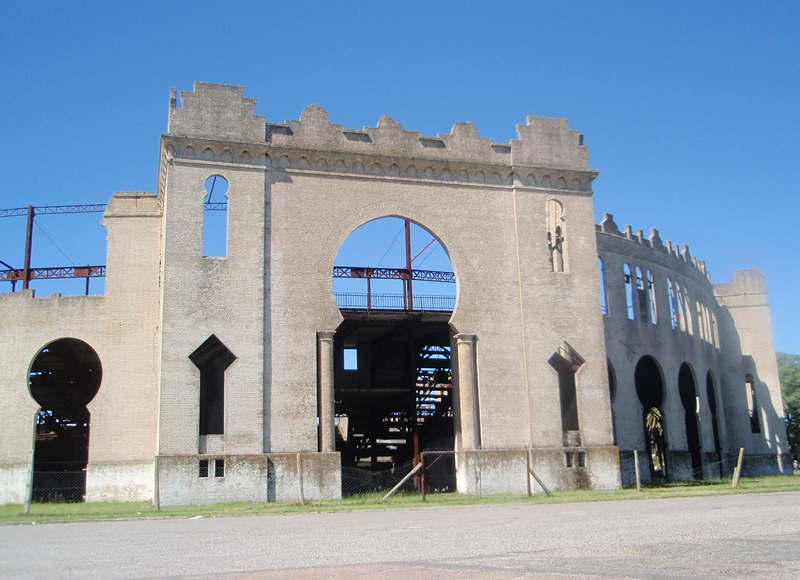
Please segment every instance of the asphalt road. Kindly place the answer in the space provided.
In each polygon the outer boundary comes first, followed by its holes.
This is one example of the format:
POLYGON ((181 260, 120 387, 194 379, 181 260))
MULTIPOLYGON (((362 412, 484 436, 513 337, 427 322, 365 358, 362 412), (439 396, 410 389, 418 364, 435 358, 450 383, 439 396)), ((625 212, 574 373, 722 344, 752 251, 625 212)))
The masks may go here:
POLYGON ((103 522, 0 526, 0 577, 43 580, 100 578, 117 579, 178 578, 234 580, 403 578, 407 580, 492 579, 686 579, 761 578, 800 579, 800 493, 775 493, 716 497, 545 505, 521 505, 376 511, 332 514, 103 522))

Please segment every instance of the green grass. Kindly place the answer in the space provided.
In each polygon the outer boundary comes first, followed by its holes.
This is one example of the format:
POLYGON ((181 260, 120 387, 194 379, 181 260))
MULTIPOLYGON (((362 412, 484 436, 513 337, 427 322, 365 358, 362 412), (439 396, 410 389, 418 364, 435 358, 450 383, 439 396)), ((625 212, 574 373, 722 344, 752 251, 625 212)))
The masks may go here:
POLYGON ((634 487, 605 491, 555 491, 552 498, 540 492, 530 498, 523 495, 484 495, 479 500, 476 496, 452 493, 442 494, 428 494, 424 503, 420 494, 399 494, 381 503, 382 494, 371 494, 330 501, 307 501, 304 506, 294 503, 245 504, 239 503, 199 506, 165 507, 157 512, 151 503, 87 503, 31 504, 29 514, 23 514, 23 505, 0 505, 0 524, 114 520, 119 519, 136 519, 238 516, 344 512, 373 509, 398 509, 476 505, 521 504, 541 504, 721 495, 789 491, 800 492, 800 477, 774 476, 759 478, 741 478, 738 489, 731 489, 731 479, 709 480, 694 482, 675 482, 646 485, 640 493, 634 487))

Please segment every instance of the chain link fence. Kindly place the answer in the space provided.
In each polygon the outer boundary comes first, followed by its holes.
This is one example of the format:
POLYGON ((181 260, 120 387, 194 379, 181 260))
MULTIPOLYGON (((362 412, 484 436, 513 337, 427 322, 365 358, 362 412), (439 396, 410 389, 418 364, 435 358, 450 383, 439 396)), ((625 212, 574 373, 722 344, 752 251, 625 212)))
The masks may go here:
POLYGON ((56 463, 35 463, 32 483, 31 498, 31 503, 72 503, 84 501, 86 490, 86 464, 82 462, 60 462, 56 463))
MULTIPOLYGON (((413 469, 415 465, 413 461, 405 463, 388 470, 374 471, 360 468, 342 467, 341 473, 342 491, 342 497, 348 497, 385 492, 391 490, 407 476, 413 469)), ((397 491, 413 493, 419 491, 419 479, 411 477, 397 491)))

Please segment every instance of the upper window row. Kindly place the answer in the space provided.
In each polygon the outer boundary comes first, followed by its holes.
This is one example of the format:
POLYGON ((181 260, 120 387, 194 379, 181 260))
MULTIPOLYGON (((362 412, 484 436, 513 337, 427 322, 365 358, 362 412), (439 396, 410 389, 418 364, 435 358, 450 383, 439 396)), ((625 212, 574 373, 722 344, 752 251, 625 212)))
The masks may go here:
MULTIPOLYGON (((716 346, 720 345, 716 317, 713 311, 699 301, 691 302, 686 285, 667 278, 666 282, 670 323, 673 329, 678 329, 694 335, 696 331, 700 338, 716 346), (694 305, 694 316, 691 310, 694 305)), ((656 325, 659 321, 659 306, 657 302, 656 281, 651 270, 643 271, 639 266, 633 267, 626 262, 623 267, 627 317, 630 320, 641 320, 656 325)), ((606 287, 606 279, 603 259, 598 257, 601 291, 601 303, 603 315, 608 316, 610 312, 606 287)))

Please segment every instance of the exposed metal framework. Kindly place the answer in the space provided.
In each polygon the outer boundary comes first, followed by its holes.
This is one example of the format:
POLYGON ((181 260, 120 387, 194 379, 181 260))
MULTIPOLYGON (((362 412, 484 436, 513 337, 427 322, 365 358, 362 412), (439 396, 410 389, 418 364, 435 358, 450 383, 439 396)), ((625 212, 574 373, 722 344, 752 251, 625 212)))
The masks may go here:
POLYGON ((31 206, 22 208, 0 209, 0 217, 10 217, 23 216, 27 215, 30 207, 34 210, 37 215, 52 214, 89 213, 97 213, 105 211, 107 204, 84 204, 82 205, 50 206, 31 206))
POLYGON ((333 275, 334 278, 359 278, 382 279, 394 279, 426 281, 450 283, 456 283, 455 276, 453 272, 410 269, 410 277, 408 269, 386 268, 354 267, 348 266, 334 266, 333 275))
MULTIPOLYGON (((106 265, 99 266, 67 267, 45 268, 34 268, 30 269, 30 279, 53 279, 76 278, 105 277, 106 273, 106 265)), ((15 282, 23 279, 24 270, 18 269, 11 269, 9 270, 0 270, 0 282, 15 282)))
MULTIPOLYGON (((0 282, 11 282, 14 291, 17 282, 21 281, 24 289, 28 289, 30 281, 34 279, 53 279, 86 278, 86 294, 89 294, 89 278, 96 277, 105 277, 106 265, 98 266, 73 267, 35 268, 30 267, 32 248, 34 219, 36 215, 74 214, 81 213, 102 213, 107 208, 107 204, 82 204, 80 205, 41 206, 29 206, 21 208, 0 209, 0 217, 15 217, 26 216, 27 220, 24 265, 23 269, 14 269, 4 262, 0 263, 10 268, 6 270, 0 270, 0 282)), ((219 203, 204 203, 204 209, 211 211, 227 211, 227 201, 219 203)))
MULTIPOLYGON (((83 204, 81 205, 47 206, 32 206, 36 215, 57 214, 92 213, 101 213, 105 211, 107 204, 83 204)), ((28 212, 28 206, 21 208, 0 209, 0 217, 13 217, 26 216, 28 212)), ((206 203, 203 209, 213 211, 223 211, 227 210, 227 202, 221 202, 219 203, 206 203)))

